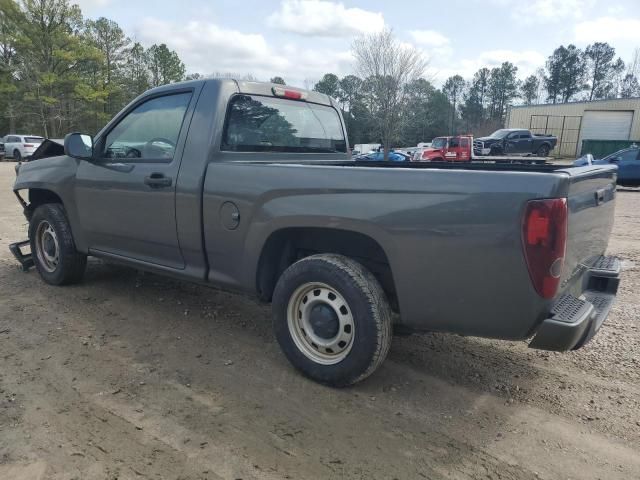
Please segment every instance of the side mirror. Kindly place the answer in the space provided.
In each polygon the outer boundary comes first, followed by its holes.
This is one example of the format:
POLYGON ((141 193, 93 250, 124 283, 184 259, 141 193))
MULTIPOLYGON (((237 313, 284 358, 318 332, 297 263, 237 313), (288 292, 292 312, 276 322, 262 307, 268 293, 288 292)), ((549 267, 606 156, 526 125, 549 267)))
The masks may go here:
POLYGON ((64 142, 64 149, 65 155, 75 158, 86 160, 89 160, 93 158, 93 138, 89 135, 77 133, 71 133, 66 135, 64 142))
POLYGON ((616 164, 620 162, 620 157, 615 157, 609 160, 610 163, 616 164))

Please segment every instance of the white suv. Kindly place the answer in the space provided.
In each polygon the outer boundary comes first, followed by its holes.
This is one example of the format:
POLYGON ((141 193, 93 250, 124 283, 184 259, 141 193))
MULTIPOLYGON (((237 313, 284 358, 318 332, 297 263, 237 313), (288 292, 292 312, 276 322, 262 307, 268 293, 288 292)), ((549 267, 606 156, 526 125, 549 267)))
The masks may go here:
POLYGON ((4 145, 5 153, 6 157, 13 157, 16 161, 20 161, 24 158, 30 157, 37 148, 43 141, 43 137, 37 136, 8 134, 10 135, 5 136, 4 145))

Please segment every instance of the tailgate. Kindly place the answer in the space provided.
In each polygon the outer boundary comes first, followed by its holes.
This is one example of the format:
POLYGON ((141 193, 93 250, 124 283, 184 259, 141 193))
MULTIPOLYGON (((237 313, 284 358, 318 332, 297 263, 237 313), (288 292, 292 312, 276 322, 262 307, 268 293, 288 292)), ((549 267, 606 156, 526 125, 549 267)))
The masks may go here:
POLYGON ((561 291, 571 287, 582 275, 606 250, 614 219, 615 195, 617 168, 613 166, 591 166, 570 168, 561 172, 569 173, 568 198, 568 232, 564 267, 560 287, 561 291))

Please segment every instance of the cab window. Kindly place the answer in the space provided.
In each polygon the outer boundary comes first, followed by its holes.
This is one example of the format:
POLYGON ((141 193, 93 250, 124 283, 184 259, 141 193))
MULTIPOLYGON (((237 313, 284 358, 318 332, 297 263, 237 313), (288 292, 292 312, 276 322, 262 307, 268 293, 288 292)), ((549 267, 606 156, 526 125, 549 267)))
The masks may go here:
POLYGON ((139 105, 125 116, 106 136, 102 152, 102 157, 111 159, 116 158, 123 158, 135 160, 153 160, 169 162, 173 159, 184 117, 191 98, 191 92, 153 98, 139 105))
POLYGON ((261 96, 237 95, 231 99, 228 110, 222 144, 222 150, 242 152, 280 152, 327 153, 346 152, 347 148, 341 121, 337 111, 332 107, 313 103, 261 96))

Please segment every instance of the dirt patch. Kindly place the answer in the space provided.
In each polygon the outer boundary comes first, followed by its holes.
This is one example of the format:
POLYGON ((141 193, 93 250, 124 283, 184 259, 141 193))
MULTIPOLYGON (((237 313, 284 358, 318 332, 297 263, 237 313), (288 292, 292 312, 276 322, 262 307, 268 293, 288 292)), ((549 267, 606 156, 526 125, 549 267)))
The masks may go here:
POLYGON ((26 236, 26 223, 11 192, 13 164, 0 164, 0 475, 0 479, 117 479, 142 478, 193 479, 355 479, 424 478, 433 479, 640 478, 640 331, 637 320, 640 312, 640 192, 619 192, 615 228, 609 251, 624 258, 625 269, 618 301, 600 334, 582 350, 566 354, 532 351, 522 342, 505 342, 438 334, 397 337, 387 362, 372 378, 352 388, 334 391, 302 378, 288 365, 271 336, 269 308, 252 299, 91 261, 84 284, 63 288, 47 287, 34 272, 20 273, 5 246, 26 236))

